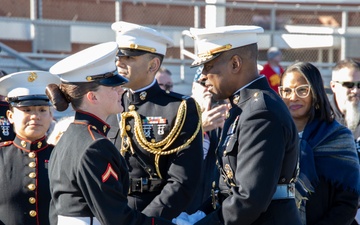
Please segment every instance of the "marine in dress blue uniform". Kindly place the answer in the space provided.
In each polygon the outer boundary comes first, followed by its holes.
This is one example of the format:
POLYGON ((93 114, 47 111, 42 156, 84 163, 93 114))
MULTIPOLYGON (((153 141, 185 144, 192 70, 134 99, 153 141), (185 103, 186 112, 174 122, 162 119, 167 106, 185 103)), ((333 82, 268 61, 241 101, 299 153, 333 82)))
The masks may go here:
MULTIPOLYGON (((9 109, 9 103, 5 101, 0 101, 0 142, 6 141, 10 141, 14 139, 15 135, 12 124, 9 121, 6 116, 7 109, 8 111, 9 109)), ((1 95, 0 97, 1 99, 1 95)))
MULTIPOLYGON (((202 153, 202 135, 200 111, 194 99, 174 92, 166 91, 161 89, 155 79, 156 70, 145 76, 152 76, 153 82, 141 86, 137 83, 140 88, 136 90, 128 90, 123 97, 124 111, 119 118, 113 117, 108 120, 112 127, 109 137, 125 157, 130 175, 130 185, 128 198, 130 207, 141 211, 148 216, 159 216, 171 219, 186 209, 197 192, 199 184, 198 180, 201 175, 202 153), (119 121, 121 129, 119 131, 119 121)), ((121 21, 113 24, 112 28, 117 34, 119 64, 123 64, 122 57, 141 57, 146 54, 165 56, 167 47, 172 45, 172 40, 159 32, 147 27, 121 21)))
MULTIPOLYGON (((6 141, 13 140, 15 136, 15 134, 13 130, 13 126, 12 125, 7 118, 6 113, 8 109, 9 111, 9 104, 5 99, 6 96, 4 96, 0 95, 0 142, 6 141)), ((4 73, 6 72, 0 71, 0 78, 8 74, 4 73)))
MULTIPOLYGON (((147 217, 139 212, 130 208, 127 204, 127 196, 129 184, 129 177, 125 162, 117 149, 106 136, 110 127, 96 110, 83 111, 79 109, 77 105, 73 103, 81 93, 63 93, 76 111, 74 122, 70 124, 55 147, 50 159, 49 174, 52 200, 50 206, 50 216, 51 224, 64 225, 88 224, 93 225, 132 224, 151 225, 172 224, 160 218, 147 217)), ((117 74, 116 67, 114 61, 117 49, 117 42, 109 42, 93 46, 68 57, 50 67, 50 72, 60 76, 64 89, 68 85, 74 85, 79 87, 93 83, 114 89, 125 83, 126 79, 117 74)), ((58 87, 48 87, 48 96, 54 96, 51 100, 58 100, 55 94, 58 87)), ((87 102, 85 106, 80 102, 81 107, 91 107, 87 102)), ((86 95, 91 91, 81 94, 86 95)), ((62 110, 67 109, 63 106, 62 110)))
POLYGON ((211 29, 189 29, 198 46, 198 57, 192 65, 196 66, 204 64, 204 68, 202 72, 202 80, 217 99, 229 98, 231 105, 228 116, 225 122, 217 152, 218 159, 217 164, 221 174, 218 190, 214 190, 212 201, 212 207, 206 208, 206 203, 203 208, 208 215, 194 224, 198 225, 227 224, 257 225, 264 224, 283 225, 300 224, 299 217, 294 198, 294 182, 297 174, 298 142, 297 131, 290 114, 282 100, 269 86, 265 77, 257 74, 257 33, 263 32, 262 27, 252 26, 228 26, 211 29))
MULTIPOLYGON (((50 223, 48 217, 49 211, 50 195, 48 173, 48 161, 52 150, 54 146, 47 143, 45 133, 44 136, 35 141, 31 141, 17 135, 14 140, 2 142, 0 144, 0 189, 2 193, 0 196, 0 224, 9 225, 46 225, 50 223)), ((10 107, 45 106, 50 106, 49 100, 45 94, 46 85, 50 83, 59 83, 60 79, 56 76, 44 71, 26 71, 17 73, 10 74, 0 80, 0 94, 7 97, 10 107)))

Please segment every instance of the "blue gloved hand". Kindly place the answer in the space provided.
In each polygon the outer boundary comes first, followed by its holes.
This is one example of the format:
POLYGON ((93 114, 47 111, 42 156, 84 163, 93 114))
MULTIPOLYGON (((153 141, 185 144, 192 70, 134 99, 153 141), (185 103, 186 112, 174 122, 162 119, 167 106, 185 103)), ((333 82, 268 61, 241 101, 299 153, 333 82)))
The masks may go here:
POLYGON ((189 222, 189 216, 186 212, 182 212, 179 216, 173 219, 172 218, 172 223, 179 225, 191 225, 193 224, 189 222))
POLYGON ((206 216, 207 215, 203 212, 199 210, 193 214, 189 215, 185 212, 183 212, 177 217, 172 220, 172 223, 179 225, 192 225, 206 216))
POLYGON ((205 213, 199 210, 198 211, 189 216, 188 217, 188 221, 192 224, 193 224, 205 217, 206 215, 205 213))

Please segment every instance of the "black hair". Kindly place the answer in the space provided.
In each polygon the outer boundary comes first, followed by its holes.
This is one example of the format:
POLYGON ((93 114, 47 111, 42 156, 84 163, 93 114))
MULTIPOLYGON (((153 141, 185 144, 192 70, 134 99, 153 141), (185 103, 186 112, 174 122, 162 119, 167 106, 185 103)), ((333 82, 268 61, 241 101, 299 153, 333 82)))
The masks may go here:
POLYGON ((78 83, 63 83, 59 86, 55 84, 51 84, 47 86, 46 90, 46 94, 56 110, 59 111, 63 111, 67 109, 70 102, 74 110, 78 110, 81 105, 83 100, 83 96, 90 91, 98 91, 100 84, 97 82, 80 82, 78 83))
POLYGON ((281 84, 282 86, 282 81, 286 74, 294 71, 300 73, 306 80, 310 86, 311 90, 312 101, 312 105, 309 114, 309 121, 314 120, 312 119, 317 118, 321 121, 325 121, 329 123, 334 120, 334 113, 327 96, 321 74, 320 72, 315 66, 308 62, 296 62, 288 67, 284 72, 281 77, 281 84))

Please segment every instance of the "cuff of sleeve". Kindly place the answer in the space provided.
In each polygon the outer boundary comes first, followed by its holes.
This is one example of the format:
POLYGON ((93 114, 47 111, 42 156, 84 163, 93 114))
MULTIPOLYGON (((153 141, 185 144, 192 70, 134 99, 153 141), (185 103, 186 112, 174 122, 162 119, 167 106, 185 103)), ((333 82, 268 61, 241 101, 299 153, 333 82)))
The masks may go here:
POLYGON ((153 217, 151 219, 151 225, 175 225, 169 220, 167 220, 162 218, 156 217, 157 218, 153 217))

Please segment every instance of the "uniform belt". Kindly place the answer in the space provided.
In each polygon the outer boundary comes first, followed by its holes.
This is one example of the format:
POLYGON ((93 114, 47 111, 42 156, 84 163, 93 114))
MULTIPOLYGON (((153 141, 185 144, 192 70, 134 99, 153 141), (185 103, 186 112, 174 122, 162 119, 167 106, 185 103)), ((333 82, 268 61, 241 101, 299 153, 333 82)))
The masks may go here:
MULTIPOLYGON (((275 192, 272 198, 272 200, 286 199, 294 199, 295 197, 295 184, 293 183, 289 184, 278 184, 275 192)), ((215 209, 217 205, 222 203, 226 198, 232 195, 231 189, 227 189, 229 190, 224 190, 220 191, 212 190, 212 204, 214 208, 215 209)))
POLYGON ((165 183, 165 181, 164 179, 156 178, 130 178, 130 181, 129 194, 133 192, 153 192, 162 190, 163 187, 165 183))
POLYGON ((101 223, 95 218, 97 217, 73 217, 58 215, 58 221, 57 225, 94 225, 101 225, 101 223))
POLYGON ((285 199, 291 199, 295 198, 295 184, 293 183, 289 184, 278 184, 275 192, 272 198, 272 200, 285 199))

